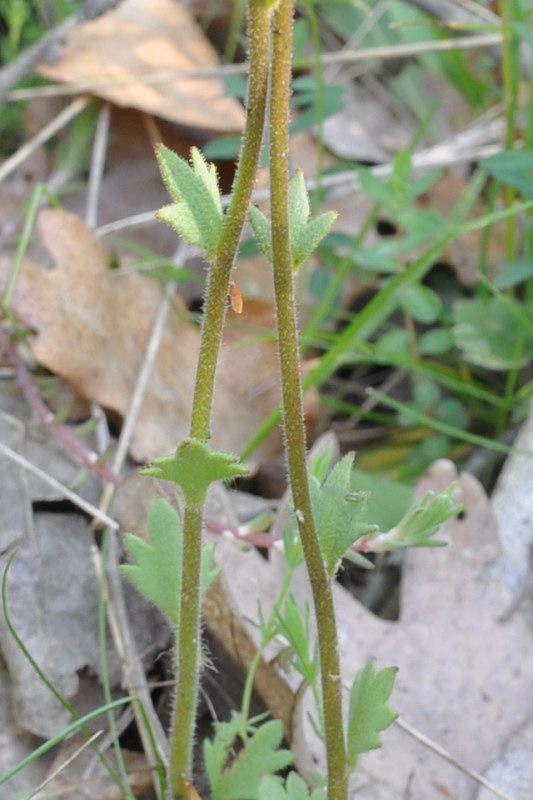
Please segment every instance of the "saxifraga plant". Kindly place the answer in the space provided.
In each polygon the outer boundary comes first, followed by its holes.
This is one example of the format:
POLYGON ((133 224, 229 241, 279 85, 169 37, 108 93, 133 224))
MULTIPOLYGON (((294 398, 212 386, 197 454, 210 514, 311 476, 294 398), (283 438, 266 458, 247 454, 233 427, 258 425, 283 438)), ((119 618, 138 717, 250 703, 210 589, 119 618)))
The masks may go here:
MULTIPOLYGON (((343 554, 359 540, 359 551, 384 550, 412 545, 427 546, 440 523, 454 514, 450 490, 432 501, 428 497, 387 534, 364 522, 365 496, 349 491, 353 457, 345 457, 328 476, 308 476, 307 468, 294 283, 294 274, 326 234, 335 218, 333 211, 312 219, 303 175, 299 170, 289 182, 289 113, 293 0, 248 0, 249 69, 246 126, 229 208, 224 216, 215 166, 208 164, 197 149, 192 149, 190 165, 162 145, 157 153, 162 175, 174 202, 160 211, 158 216, 204 252, 208 264, 206 298, 189 438, 179 444, 174 456, 157 459, 145 474, 179 483, 184 497, 183 522, 165 500, 154 503, 149 520, 150 544, 128 535, 125 546, 136 563, 121 568, 137 588, 165 611, 174 625, 177 685, 171 735, 168 795, 171 800, 191 798, 191 758, 200 667, 200 607, 202 594, 216 575, 212 567, 213 547, 202 548, 203 507, 209 485, 215 480, 229 480, 247 472, 233 455, 213 452, 208 444, 217 359, 229 296, 237 307, 241 299, 230 279, 242 229, 248 213, 260 248, 273 264, 287 466, 301 548, 310 579, 318 638, 317 643, 320 668, 319 713, 327 759, 327 800, 347 800, 349 778, 359 754, 379 745, 378 733, 392 723, 395 715, 386 704, 395 677, 392 667, 375 674, 373 661, 357 676, 351 691, 346 738, 343 719, 339 657, 331 584, 343 554), (249 205, 262 145, 269 89, 270 70, 270 153, 271 199, 270 219, 249 205)), ((293 760, 289 753, 277 750, 282 737, 280 724, 272 720, 258 728, 251 721, 236 718, 219 726, 213 745, 204 748, 214 799, 309 798, 306 786, 293 774, 283 786, 273 774, 293 760), (238 735, 245 746, 232 768, 224 773, 229 744, 238 735)), ((291 604, 287 605, 295 630, 302 630, 291 604)), ((290 639, 291 623, 280 618, 280 623, 290 639)), ((318 788, 310 797, 320 799, 325 792, 318 788)))

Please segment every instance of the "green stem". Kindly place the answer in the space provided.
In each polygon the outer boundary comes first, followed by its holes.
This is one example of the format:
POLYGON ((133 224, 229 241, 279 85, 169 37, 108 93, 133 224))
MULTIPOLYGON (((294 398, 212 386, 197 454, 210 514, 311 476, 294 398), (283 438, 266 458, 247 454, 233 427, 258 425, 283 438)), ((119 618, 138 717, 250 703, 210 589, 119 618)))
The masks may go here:
POLYGON ((330 580, 322 557, 312 511, 307 472, 305 438, 294 286, 288 227, 289 209, 288 199, 289 103, 290 97, 293 0, 280 0, 274 19, 275 26, 270 107, 270 158, 272 243, 284 424, 289 477, 302 545, 312 591, 318 636, 318 645, 321 669, 325 740, 328 768, 328 800, 347 800, 348 776, 342 717, 340 668, 335 618, 330 580))
POLYGON ((187 506, 184 513, 183 529, 188 533, 188 539, 184 539, 182 576, 180 598, 180 617, 176 632, 176 657, 177 681, 174 716, 170 744, 170 785, 173 798, 186 798, 184 780, 189 775, 191 750, 193 740, 199 676, 200 647, 199 638, 200 595, 199 590, 202 548, 202 510, 187 506))
POLYGON ((250 0, 248 21, 250 52, 248 106, 246 129, 244 133, 238 169, 232 191, 232 195, 214 262, 209 277, 194 397, 191 427, 191 436, 206 441, 209 437, 209 430, 216 366, 226 311, 230 277, 244 223, 246 219, 259 161, 263 136, 267 93, 270 50, 270 12, 263 0, 250 0))
MULTIPOLYGON (((263 0, 249 0, 249 56, 248 111, 240 158, 229 207, 214 261, 209 275, 195 388, 190 432, 191 438, 208 441, 216 369, 226 311, 230 277, 253 189, 263 138, 270 53, 270 11, 263 0)), ((200 580, 203 518, 201 509, 188 505, 185 509, 183 529, 183 562, 181 586, 180 616, 177 628, 176 646, 177 687, 171 739, 170 770, 171 797, 177 800, 187 798, 186 779, 190 772, 191 754, 194 735, 196 704, 200 658, 200 580)))
MULTIPOLYGON (((502 23, 502 67, 506 125, 505 148, 513 151, 516 132, 516 118, 518 99, 519 72, 520 68, 518 39, 512 28, 512 22, 519 18, 518 7, 516 0, 499 0, 499 10, 502 23)), ((506 220, 505 247, 506 258, 511 259, 515 257, 516 249, 516 216, 511 216, 506 220)), ((505 186, 502 191, 506 208, 512 208, 515 198, 515 190, 509 186, 505 186)))

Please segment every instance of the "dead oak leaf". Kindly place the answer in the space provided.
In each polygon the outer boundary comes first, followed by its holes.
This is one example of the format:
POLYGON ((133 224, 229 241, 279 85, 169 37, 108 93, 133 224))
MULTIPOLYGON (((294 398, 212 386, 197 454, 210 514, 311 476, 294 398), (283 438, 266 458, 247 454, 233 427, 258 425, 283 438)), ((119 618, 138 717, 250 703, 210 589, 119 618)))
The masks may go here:
MULTIPOLYGON (((106 249, 78 217, 63 211, 47 209, 39 213, 37 229, 54 265, 50 270, 30 261, 24 261, 11 305, 15 316, 35 333, 29 342, 35 359, 52 372, 65 378, 77 394, 125 416, 161 297, 161 288, 156 282, 137 274, 109 269, 106 249)), ((265 418, 279 403, 276 344, 263 333, 273 328, 273 311, 255 301, 245 304, 244 313, 239 317, 240 332, 236 327, 228 333, 228 344, 222 348, 217 377, 212 444, 217 449, 238 453, 265 418)), ((130 452, 137 461, 144 462, 168 453, 189 434, 190 415, 201 331, 188 320, 180 297, 174 297, 174 309, 167 321, 134 434, 130 452)), ((277 431, 263 445, 259 455, 264 458, 277 457, 281 447, 281 435, 277 431)), ((5 258, 0 264, 0 281, 5 283, 11 265, 5 258)))
POLYGON ((70 33, 62 57, 53 64, 40 63, 38 73, 52 80, 80 83, 96 94, 120 106, 135 108, 180 124, 213 131, 240 131, 244 123, 244 111, 237 101, 227 96, 223 80, 217 77, 172 80, 172 73, 188 73, 207 68, 215 70, 219 65, 217 54, 187 10, 171 0, 123 0, 114 11, 77 27, 70 33), (168 80, 155 83, 149 80, 162 72, 169 75, 168 80))

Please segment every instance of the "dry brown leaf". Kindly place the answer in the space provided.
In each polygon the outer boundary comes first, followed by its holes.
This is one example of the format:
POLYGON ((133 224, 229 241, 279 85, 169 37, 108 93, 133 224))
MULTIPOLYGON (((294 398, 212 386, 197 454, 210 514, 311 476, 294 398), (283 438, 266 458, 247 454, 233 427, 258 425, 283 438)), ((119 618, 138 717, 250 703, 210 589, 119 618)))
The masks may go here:
POLYGON ((341 111, 325 119, 323 124, 324 134, 324 142, 330 151, 341 158, 369 163, 379 163, 387 161, 395 154, 408 146, 413 134, 414 124, 408 125, 405 120, 400 120, 398 115, 385 106, 381 98, 364 86, 356 82, 352 82, 344 88, 344 104, 341 111))
MULTIPOLYGON (((78 394, 124 416, 128 406, 161 295, 160 287, 156 282, 139 275, 110 270, 104 246, 78 218, 64 211, 42 210, 36 227, 55 266, 49 270, 31 261, 23 262, 12 304, 14 314, 36 333, 31 339, 32 352, 38 362, 67 380, 78 394)), ((238 454, 265 418, 279 403, 276 345, 272 337, 274 321, 272 309, 259 301, 246 302, 241 316, 229 313, 226 343, 221 352, 214 409, 212 442, 214 447, 238 454)), ((176 313, 171 314, 164 333, 133 437, 130 454, 139 462, 146 462, 171 450, 189 432, 190 414, 200 337, 199 329, 189 322, 179 298, 175 298, 176 313)), ((275 458, 281 451, 281 435, 278 429, 263 444, 257 456, 266 459, 275 458)), ((5 258, 0 264, 0 283, 6 279, 11 264, 5 258)), ((308 405, 311 413, 316 401, 311 394, 308 405)))
POLYGON ((168 120, 192 127, 219 132, 240 131, 244 123, 244 110, 234 99, 225 96, 225 85, 220 78, 177 80, 148 85, 142 80, 159 73, 191 72, 199 69, 216 68, 219 64, 216 53, 186 9, 171 0, 123 0, 115 11, 75 28, 70 35, 63 56, 53 64, 40 63, 38 70, 41 75, 54 81, 90 83, 92 92, 120 106, 137 108, 168 120), (138 77, 140 81, 105 87, 105 82, 129 80, 138 77))

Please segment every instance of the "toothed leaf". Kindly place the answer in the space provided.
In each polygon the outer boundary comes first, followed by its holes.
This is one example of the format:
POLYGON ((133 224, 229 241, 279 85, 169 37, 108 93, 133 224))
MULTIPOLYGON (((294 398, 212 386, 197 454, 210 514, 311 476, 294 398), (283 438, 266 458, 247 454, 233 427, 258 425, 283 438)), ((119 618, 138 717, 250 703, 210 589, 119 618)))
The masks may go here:
POLYGON ((381 743, 379 733, 389 727, 398 715, 385 703, 391 694, 397 669, 392 666, 375 673, 375 663, 372 659, 356 677, 351 690, 349 710, 348 729, 348 753, 351 771, 355 770, 358 757, 361 753, 380 747, 381 743))
POLYGON ((306 784, 296 773, 291 772, 288 777, 284 786, 280 778, 276 776, 267 776, 262 779, 259 789, 258 800, 326 800, 326 795, 324 790, 320 788, 314 790, 311 793, 306 784))
POLYGON ((229 752, 235 738, 242 728, 242 720, 237 714, 229 723, 220 723, 215 726, 216 733, 214 741, 204 740, 204 760, 212 794, 212 800, 259 800, 259 786, 263 777, 277 772, 292 763, 293 757, 289 750, 278 748, 283 738, 283 729, 281 723, 276 720, 268 721, 255 730, 233 761, 227 767, 229 752))
MULTIPOLYGON (((127 534, 124 541, 126 549, 135 564, 125 564, 120 567, 121 571, 136 588, 142 594, 167 614, 173 624, 176 625, 179 617, 179 604, 181 579, 183 538, 181 521, 175 509, 163 498, 154 501, 150 510, 148 522, 148 541, 131 534, 127 534)), ((202 562, 201 593, 205 593, 220 571, 212 568, 214 557, 214 542, 204 548, 202 562)))
POLYGON ((143 474, 153 477, 174 482, 181 486, 187 503, 197 507, 201 507, 205 499, 209 485, 213 482, 219 480, 229 480, 246 474, 247 470, 233 455, 211 451, 208 445, 196 439, 192 438, 183 441, 178 447, 174 455, 156 459, 151 467, 144 470, 143 474))
POLYGON ((339 561, 356 540, 362 536, 374 535, 377 531, 377 526, 368 523, 367 516, 369 492, 351 492, 350 481, 354 455, 349 454, 336 464, 322 485, 315 476, 310 475, 310 489, 313 508, 322 554, 329 572, 333 574, 339 561))
POLYGON ((203 156, 197 148, 191 148, 191 165, 161 144, 156 151, 161 173, 168 190, 175 202, 161 209, 158 213, 158 218, 169 224, 189 242, 203 249, 208 259, 214 256, 222 228, 223 214, 217 175, 215 165, 208 165, 203 156))

